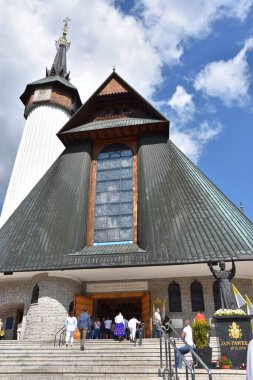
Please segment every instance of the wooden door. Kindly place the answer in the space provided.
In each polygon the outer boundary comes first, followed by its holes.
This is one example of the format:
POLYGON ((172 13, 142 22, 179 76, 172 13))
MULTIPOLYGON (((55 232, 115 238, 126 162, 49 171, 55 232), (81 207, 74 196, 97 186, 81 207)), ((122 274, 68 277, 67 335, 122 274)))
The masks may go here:
POLYGON ((93 301, 92 297, 85 296, 78 294, 76 294, 74 300, 74 311, 76 318, 78 318, 80 314, 85 310, 83 309, 87 309, 89 315, 92 316, 93 314, 93 301))
MULTIPOLYGON (((93 312, 93 300, 91 297, 85 296, 78 294, 76 294, 74 298, 74 312, 77 319, 84 310, 85 309, 87 309, 89 315, 91 316, 93 312)), ((76 330, 74 337, 77 340, 81 339, 80 338, 80 334, 79 330, 76 330)))
POLYGON ((150 338, 151 336, 151 327, 150 312, 151 306, 150 293, 147 293, 143 295, 141 300, 142 306, 142 321, 144 322, 145 326, 145 336, 146 338, 150 338))

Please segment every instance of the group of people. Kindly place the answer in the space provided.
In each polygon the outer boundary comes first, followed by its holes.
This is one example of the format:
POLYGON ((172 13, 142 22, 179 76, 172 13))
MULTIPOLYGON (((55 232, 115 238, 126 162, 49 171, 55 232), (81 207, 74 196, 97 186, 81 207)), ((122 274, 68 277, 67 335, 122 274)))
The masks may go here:
POLYGON ((113 320, 108 317, 101 320, 98 317, 94 322, 88 312, 85 308, 77 320, 72 310, 66 320, 66 348, 70 343, 70 346, 73 346, 75 332, 79 329, 80 335, 80 350, 83 351, 85 346, 85 342, 87 338, 93 339, 106 338, 108 339, 112 337, 120 342, 121 342, 126 338, 128 338, 128 331, 129 333, 129 338, 131 342, 135 342, 137 326, 141 324, 141 321, 134 317, 127 321, 123 316, 120 311, 117 316, 113 320))

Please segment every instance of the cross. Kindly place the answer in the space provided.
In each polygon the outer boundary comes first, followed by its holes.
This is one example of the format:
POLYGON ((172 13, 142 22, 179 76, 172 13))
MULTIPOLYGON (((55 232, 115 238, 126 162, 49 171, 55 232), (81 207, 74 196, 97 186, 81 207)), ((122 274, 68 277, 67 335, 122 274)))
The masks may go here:
POLYGON ((72 20, 71 19, 67 17, 62 21, 65 22, 65 26, 67 26, 68 22, 72 20))

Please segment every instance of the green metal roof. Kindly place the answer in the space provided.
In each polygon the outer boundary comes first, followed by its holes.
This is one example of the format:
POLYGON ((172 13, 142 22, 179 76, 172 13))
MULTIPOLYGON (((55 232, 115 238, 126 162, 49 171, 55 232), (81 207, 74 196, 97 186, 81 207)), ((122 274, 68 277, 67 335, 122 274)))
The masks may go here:
POLYGON ((29 86, 34 85, 45 84, 55 82, 59 82, 66 86, 75 90, 77 90, 77 88, 67 80, 61 76, 60 75, 56 75, 54 76, 49 76, 36 81, 29 84, 27 85, 29 86))
POLYGON ((130 126, 141 125, 159 123, 167 123, 167 121, 161 120, 152 119, 136 118, 119 118, 115 119, 111 119, 96 121, 84 124, 78 127, 62 132, 59 133, 59 135, 64 134, 71 134, 77 132, 90 131, 95 130, 99 130, 104 129, 126 127, 130 126))
POLYGON ((216 259, 253 259, 253 225, 245 216, 172 142, 161 135, 140 135, 138 145, 138 245, 86 246, 86 237, 90 179, 91 147, 90 142, 78 143, 68 147, 34 188, 0 230, 0 271, 17 271, 126 266, 176 264, 205 262, 216 259))

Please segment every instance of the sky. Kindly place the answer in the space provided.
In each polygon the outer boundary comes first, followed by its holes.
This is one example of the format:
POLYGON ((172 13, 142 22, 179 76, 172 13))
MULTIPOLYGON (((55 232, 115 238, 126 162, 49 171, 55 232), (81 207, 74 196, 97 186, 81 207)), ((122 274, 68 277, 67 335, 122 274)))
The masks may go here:
POLYGON ((76 86, 84 103, 111 73, 114 65, 118 74, 170 120, 170 138, 238 208, 242 202, 245 215, 252 221, 253 217, 253 50, 253 0, 91 0, 8 0, 0 0, 1 11, 0 16, 0 97, 1 101, 0 114, 1 137, 0 142, 0 211, 2 206, 19 144, 25 124, 24 107, 19 98, 27 84, 45 77, 45 67, 50 68, 56 53, 55 42, 63 32, 63 21, 67 16, 71 19, 67 38, 71 43, 67 59, 72 84, 76 86))

